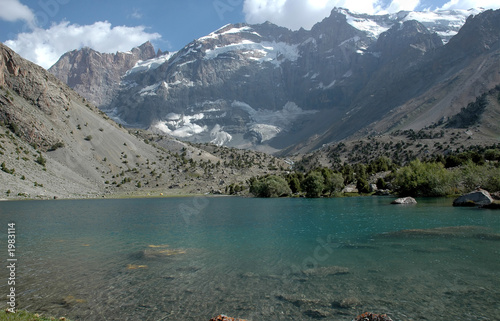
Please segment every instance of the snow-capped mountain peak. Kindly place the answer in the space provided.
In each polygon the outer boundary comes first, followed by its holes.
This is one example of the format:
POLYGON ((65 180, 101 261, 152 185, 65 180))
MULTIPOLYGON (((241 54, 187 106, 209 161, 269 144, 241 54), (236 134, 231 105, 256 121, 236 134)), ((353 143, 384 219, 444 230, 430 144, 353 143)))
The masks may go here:
MULTIPOLYGON (((395 14, 373 15, 354 13, 346 9, 335 8, 331 15, 308 30, 293 31, 270 23, 256 24, 229 24, 190 43, 177 52, 154 56, 147 60, 135 61, 128 71, 121 74, 121 86, 115 91, 109 90, 113 97, 112 103, 101 107, 124 124, 132 124, 195 142, 212 142, 237 147, 278 150, 306 141, 317 135, 327 135, 326 142, 347 137, 381 119, 401 105, 439 83, 447 72, 453 73, 468 65, 463 59, 472 59, 498 47, 498 11, 481 12, 482 9, 415 12, 403 11, 395 14)), ((485 80, 498 81, 497 61, 478 71, 477 76, 458 90, 454 87, 452 93, 466 93, 463 87, 473 83, 479 88, 484 88, 485 80)), ((442 82, 441 86, 454 86, 457 82, 442 82)), ((432 102, 439 98, 429 97, 425 102, 432 102)))
POLYGON ((422 11, 418 12, 414 11, 403 11, 393 14, 373 15, 361 14, 350 12, 348 9, 338 8, 334 10, 345 15, 348 23, 357 29, 363 31, 371 38, 376 39, 384 32, 390 29, 394 24, 412 20, 416 20, 423 24, 429 31, 437 33, 445 44, 455 35, 456 35, 467 19, 471 15, 477 15, 485 10, 481 8, 477 8, 466 10, 452 10, 422 11))

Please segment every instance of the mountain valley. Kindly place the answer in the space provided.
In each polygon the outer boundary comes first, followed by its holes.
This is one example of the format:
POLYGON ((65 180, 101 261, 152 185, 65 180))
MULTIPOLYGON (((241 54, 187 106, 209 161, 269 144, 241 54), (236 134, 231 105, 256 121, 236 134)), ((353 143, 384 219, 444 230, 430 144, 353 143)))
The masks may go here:
POLYGON ((128 130, 117 124, 93 105, 42 68, 25 60, 1 43, 0 48, 0 153, 1 166, 0 177, 2 189, 0 197, 17 198, 71 198, 205 194, 223 194, 228 186, 242 184, 251 176, 280 171, 289 167, 285 162, 269 155, 248 151, 206 146, 197 147, 168 137, 162 137, 136 130, 128 130))
POLYGON ((355 14, 343 9, 334 9, 330 16, 309 30, 292 31, 269 23, 228 25, 189 44, 178 52, 156 52, 149 42, 126 53, 103 54, 87 48, 67 53, 48 71, 25 60, 2 44, 0 50, 0 146, 2 198, 67 198, 221 194, 232 194, 247 190, 249 178, 285 174, 293 170, 308 171, 323 167, 338 168, 343 164, 369 163, 383 156, 402 166, 413 160, 464 152, 476 146, 495 146, 500 136, 500 10, 427 13, 401 12, 395 15, 373 16, 355 14))

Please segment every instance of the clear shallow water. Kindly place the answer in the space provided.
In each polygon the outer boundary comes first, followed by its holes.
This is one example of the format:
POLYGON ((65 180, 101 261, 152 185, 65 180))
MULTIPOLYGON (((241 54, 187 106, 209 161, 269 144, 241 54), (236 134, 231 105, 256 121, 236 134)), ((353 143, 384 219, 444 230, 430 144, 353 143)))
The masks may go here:
MULTIPOLYGON (((17 298, 18 308, 81 320, 206 320, 219 314, 254 320, 349 320, 363 312, 389 313, 394 320, 500 320, 500 241, 495 233, 500 233, 500 212, 465 208, 453 208, 448 199, 422 199, 417 206, 390 206, 390 198, 315 199, 172 198, 158 199, 0 202, 0 233, 6 250, 7 222, 16 222, 18 266, 17 298), (425 229, 452 226, 476 226, 462 229, 458 235, 420 235, 415 236, 383 234, 408 229, 425 229)), ((0 293, 7 293, 7 269, 1 270, 0 293)))

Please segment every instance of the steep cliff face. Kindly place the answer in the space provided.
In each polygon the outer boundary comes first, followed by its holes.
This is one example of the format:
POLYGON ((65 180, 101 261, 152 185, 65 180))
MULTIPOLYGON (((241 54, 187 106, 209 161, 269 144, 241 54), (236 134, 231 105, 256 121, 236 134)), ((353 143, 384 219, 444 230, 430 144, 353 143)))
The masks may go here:
POLYGON ((94 104, 98 106, 109 104, 115 94, 119 84, 120 78, 140 60, 148 60, 156 56, 153 46, 150 42, 146 43, 127 52, 118 52, 114 54, 100 53, 89 48, 84 48, 80 50, 74 50, 63 55, 63 56, 48 70, 58 78, 94 104))
POLYGON ((58 141, 55 132, 46 126, 44 119, 40 119, 40 115, 49 120, 55 119, 59 117, 70 108, 70 89, 58 81, 53 75, 49 74, 42 68, 23 59, 4 45, 0 43, 0 86, 9 94, 0 96, 0 121, 4 124, 14 127, 16 134, 38 148, 47 148, 58 141), (14 94, 22 97, 23 101, 16 101, 14 94), (17 103, 24 103, 20 107, 17 103))

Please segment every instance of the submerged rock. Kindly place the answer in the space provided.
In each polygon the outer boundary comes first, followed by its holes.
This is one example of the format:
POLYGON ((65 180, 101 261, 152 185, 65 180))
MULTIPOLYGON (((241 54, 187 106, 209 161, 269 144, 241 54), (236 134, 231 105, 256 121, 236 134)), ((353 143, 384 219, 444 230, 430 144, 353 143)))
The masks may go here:
POLYGON ((329 313, 326 311, 319 310, 315 309, 311 309, 304 311, 303 314, 308 317, 316 319, 321 319, 325 318, 329 316, 329 313))
POLYGON ((301 272, 307 276, 323 276, 348 274, 350 270, 346 267, 336 266, 327 266, 329 267, 325 267, 317 268, 307 269, 301 272))
POLYGON ((393 201, 391 204, 402 205, 413 204, 417 204, 417 201, 412 197, 406 197, 404 198, 399 198, 393 201))
POLYGON ((377 314, 366 312, 356 317, 353 321, 393 321, 390 317, 385 314, 377 314))
POLYGON ((360 302, 358 298, 351 297, 353 298, 346 298, 341 301, 333 302, 332 306, 339 308, 346 309, 352 309, 356 307, 361 305, 361 300, 360 302))
POLYGON ((455 226, 451 227, 445 227, 426 229, 414 229, 402 230, 393 232, 389 232, 380 234, 381 236, 386 237, 403 237, 407 238, 414 237, 432 237, 455 238, 471 238, 487 240, 500 240, 500 234, 494 233, 493 234, 492 229, 486 227, 478 226, 455 226))
POLYGON ((132 270, 141 269, 145 269, 149 267, 146 265, 142 265, 128 264, 127 267, 127 269, 132 270))
POLYGON ((246 321, 243 319, 238 319, 230 317, 224 315, 220 315, 214 318, 210 319, 210 321, 246 321))
POLYGON ((144 258, 156 258, 172 256, 186 253, 186 250, 180 249, 167 249, 149 248, 145 250, 144 249, 143 254, 144 258))
POLYGON ((489 205, 493 203, 493 199, 491 195, 490 195, 488 191, 480 189, 476 190, 476 191, 463 195, 453 201, 453 206, 485 206, 489 205))
POLYGON ((171 257, 188 253, 185 249, 166 249, 167 245, 151 245, 145 249, 137 252, 131 253, 130 258, 135 260, 150 259, 157 259, 171 257))
POLYGON ((276 298, 277 299, 281 301, 287 302, 297 307, 310 307, 319 305, 323 305, 323 302, 319 300, 308 299, 300 297, 293 296, 277 295, 276 298))

